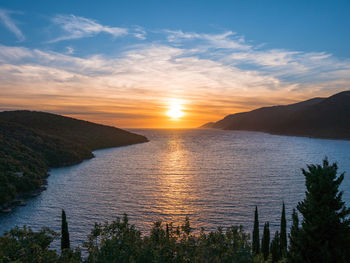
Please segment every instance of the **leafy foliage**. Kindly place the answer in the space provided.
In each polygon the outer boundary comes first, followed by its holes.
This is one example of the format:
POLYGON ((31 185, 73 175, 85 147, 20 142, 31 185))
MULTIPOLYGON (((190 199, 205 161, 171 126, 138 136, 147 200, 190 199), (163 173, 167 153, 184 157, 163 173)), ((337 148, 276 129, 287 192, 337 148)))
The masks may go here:
POLYGON ((276 263, 280 260, 282 256, 281 254, 281 250, 280 245, 281 245, 280 240, 280 235, 278 231, 276 231, 273 240, 272 239, 270 247, 271 257, 271 261, 272 263, 276 263))
POLYGON ((160 222, 155 222, 149 236, 142 237, 140 232, 135 229, 135 227, 129 224, 126 214, 122 220, 118 219, 110 224, 107 223, 103 225, 96 224, 89 237, 89 241, 84 245, 89 251, 87 262, 243 262, 254 262, 250 251, 251 249, 248 235, 244 233, 242 227, 234 227, 228 228, 224 233, 221 227, 216 231, 207 234, 202 231, 199 236, 193 236, 188 217, 182 226, 175 227, 171 224, 164 225, 160 222))
POLYGON ((154 223, 149 235, 142 236, 135 226, 129 224, 128 218, 125 214, 122 219, 118 218, 110 223, 96 224, 84 245, 88 253, 87 259, 83 260, 79 250, 74 251, 68 248, 64 248, 64 253, 58 255, 56 251, 48 248, 52 241, 59 237, 57 233, 45 228, 38 232, 34 232, 25 226, 21 229, 17 227, 0 237, 0 262, 14 262, 39 263, 43 262, 54 263, 76 263, 80 262, 93 263, 101 262, 105 263, 122 262, 176 262, 180 263, 187 262, 237 262, 241 263, 255 262, 251 254, 251 248, 248 235, 244 232, 242 227, 230 227, 225 232, 219 227, 217 231, 206 233, 202 230, 199 235, 193 235, 188 217, 183 225, 176 227, 171 224, 154 223))
POLYGON ((281 220, 280 227, 280 253, 281 255, 285 255, 287 250, 287 225, 286 221, 285 206, 284 202, 283 201, 282 210, 281 220))
POLYGON ((290 263, 295 263, 302 262, 300 251, 301 250, 299 246, 301 245, 299 241, 299 232, 300 234, 299 227, 299 220, 297 212, 294 208, 293 210, 292 217, 292 225, 289 236, 289 246, 287 254, 287 261, 290 263))
POLYGON ((7 232, 2 236, 0 236, 0 262, 15 262, 38 263, 51 263, 58 262, 58 256, 55 251, 49 249, 51 242, 57 237, 56 233, 46 228, 45 228, 38 232, 34 232, 30 229, 25 226, 22 229, 17 227, 7 232))
POLYGON ((253 233, 252 248, 253 254, 256 255, 260 253, 260 246, 259 229, 259 223, 258 214, 258 210, 257 205, 255 209, 254 220, 254 226, 253 233))
POLYGON ((303 217, 301 228, 297 230, 294 227, 293 241, 291 249, 297 253, 290 253, 290 262, 296 262, 295 256, 303 262, 348 262, 349 254, 350 222, 349 217, 350 213, 350 209, 346 207, 342 197, 343 193, 339 191, 339 187, 344 178, 344 173, 337 177, 337 170, 338 168, 335 162, 331 166, 326 158, 321 165, 309 165, 307 170, 302 170, 306 180, 306 195, 304 200, 298 204, 297 208, 303 217))
POLYGON ((68 224, 66 218, 66 214, 64 210, 62 210, 62 217, 61 222, 62 220, 61 233, 61 251, 63 251, 70 248, 70 241, 69 237, 68 224))
POLYGON ((263 255, 265 261, 266 259, 267 261, 270 251, 269 252, 270 241, 270 237, 269 222, 266 222, 264 226, 263 235, 261 243, 261 251, 263 255))

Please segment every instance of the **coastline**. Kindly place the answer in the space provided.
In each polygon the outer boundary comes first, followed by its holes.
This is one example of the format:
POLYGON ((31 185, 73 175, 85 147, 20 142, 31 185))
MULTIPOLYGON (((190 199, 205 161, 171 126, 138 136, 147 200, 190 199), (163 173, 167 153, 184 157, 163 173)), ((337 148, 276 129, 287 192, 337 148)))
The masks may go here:
POLYGON ((348 137, 334 137, 320 136, 305 134, 300 134, 286 133, 270 132, 257 130, 237 129, 226 129, 211 127, 200 127, 196 129, 200 129, 218 130, 227 131, 240 131, 255 132, 259 132, 272 135, 284 136, 295 137, 299 137, 316 139, 331 140, 344 140, 348 141, 350 140, 350 136, 348 137))
MULTIPOLYGON (((46 173, 46 177, 43 178, 42 183, 41 185, 40 185, 35 189, 29 191, 17 193, 15 197, 9 201, 1 205, 0 206, 0 214, 4 214, 11 213, 14 207, 27 205, 26 199, 27 200, 37 196, 47 189, 48 182, 47 179, 50 176, 49 171, 54 168, 61 168, 76 165, 90 159, 95 158, 95 156, 91 150, 91 157, 87 158, 85 158, 77 162, 67 163, 64 164, 56 167, 48 167, 46 173)), ((148 138, 144 137, 146 139, 143 141, 132 143, 124 144, 116 146, 97 148, 99 149, 95 149, 92 151, 114 148, 124 147, 133 145, 138 144, 150 142, 148 138)))

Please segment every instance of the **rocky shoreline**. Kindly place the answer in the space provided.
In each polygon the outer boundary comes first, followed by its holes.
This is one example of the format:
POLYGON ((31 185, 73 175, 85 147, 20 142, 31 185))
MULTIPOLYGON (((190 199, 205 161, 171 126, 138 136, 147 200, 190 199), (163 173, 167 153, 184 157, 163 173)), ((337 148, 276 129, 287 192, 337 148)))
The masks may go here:
POLYGON ((0 214, 2 214, 11 213, 14 207, 21 206, 26 206, 27 204, 26 199, 27 199, 38 196, 39 195, 44 191, 47 189, 47 181, 45 178, 44 181, 42 185, 37 189, 22 193, 18 194, 14 199, 2 205, 0 205, 0 214))

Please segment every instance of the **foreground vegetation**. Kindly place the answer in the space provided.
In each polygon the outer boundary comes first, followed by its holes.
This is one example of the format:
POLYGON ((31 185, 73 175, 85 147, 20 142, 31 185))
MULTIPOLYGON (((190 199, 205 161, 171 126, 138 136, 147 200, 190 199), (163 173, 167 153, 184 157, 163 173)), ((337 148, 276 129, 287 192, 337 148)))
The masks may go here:
POLYGON ((319 263, 334 262, 349 262, 350 254, 350 222, 349 217, 350 211, 342 200, 342 192, 338 191, 345 174, 337 175, 337 165, 324 160, 322 165, 310 165, 307 170, 302 170, 306 180, 306 198, 298 204, 297 209, 301 217, 301 225, 296 209, 292 215, 292 224, 289 235, 289 246, 287 242, 287 233, 285 209, 283 204, 282 209, 280 230, 275 233, 270 241, 269 223, 265 222, 262 238, 260 239, 258 208, 255 209, 254 227, 251 240, 249 234, 245 233, 241 227, 231 227, 225 230, 219 228, 215 231, 207 233, 202 230, 199 235, 194 235, 188 219, 180 226, 155 222, 149 234, 143 236, 133 225, 129 224, 127 216, 109 223, 95 225, 83 246, 88 255, 82 260, 80 249, 70 249, 68 225, 64 211, 62 211, 62 230, 60 235, 46 228, 34 233, 30 228, 25 227, 12 229, 0 237, 0 262, 37 262, 85 262, 89 263, 102 262, 247 262, 311 262, 319 263), (49 248, 52 241, 61 236, 61 254, 49 248))
MULTIPOLYGON (((0 112, 0 211, 2 206, 21 194, 38 189, 45 181, 49 168, 71 165, 93 157, 92 151, 98 149, 132 144, 148 141, 145 137, 112 127, 74 119, 57 115, 42 112, 20 111, 13 111, 9 112, 0 112)), ((32 196, 39 192, 30 192, 32 196)))

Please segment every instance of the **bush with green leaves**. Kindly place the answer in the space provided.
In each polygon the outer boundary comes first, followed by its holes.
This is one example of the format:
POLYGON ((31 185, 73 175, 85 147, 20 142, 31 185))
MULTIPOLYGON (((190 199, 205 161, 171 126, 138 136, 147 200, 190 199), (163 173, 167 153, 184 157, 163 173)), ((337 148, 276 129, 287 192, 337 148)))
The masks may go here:
POLYGON ((79 249, 74 251, 69 249, 62 255, 57 254, 56 250, 49 248, 52 242, 60 236, 57 233, 47 228, 44 228, 39 231, 33 231, 30 227, 24 226, 22 228, 16 227, 13 229, 4 233, 0 238, 0 263, 69 263, 76 263, 81 262, 81 258, 79 249))
POLYGON ((192 230, 188 217, 182 226, 175 227, 171 224, 163 224, 160 222, 155 222, 151 230, 149 235, 143 236, 134 226, 129 224, 126 214, 122 219, 118 219, 112 223, 96 224, 84 246, 88 251, 88 257, 86 262, 153 262, 253 262, 249 237, 244 231, 242 227, 230 227, 224 232, 222 228, 206 234, 203 229, 198 236, 192 234, 192 230))

